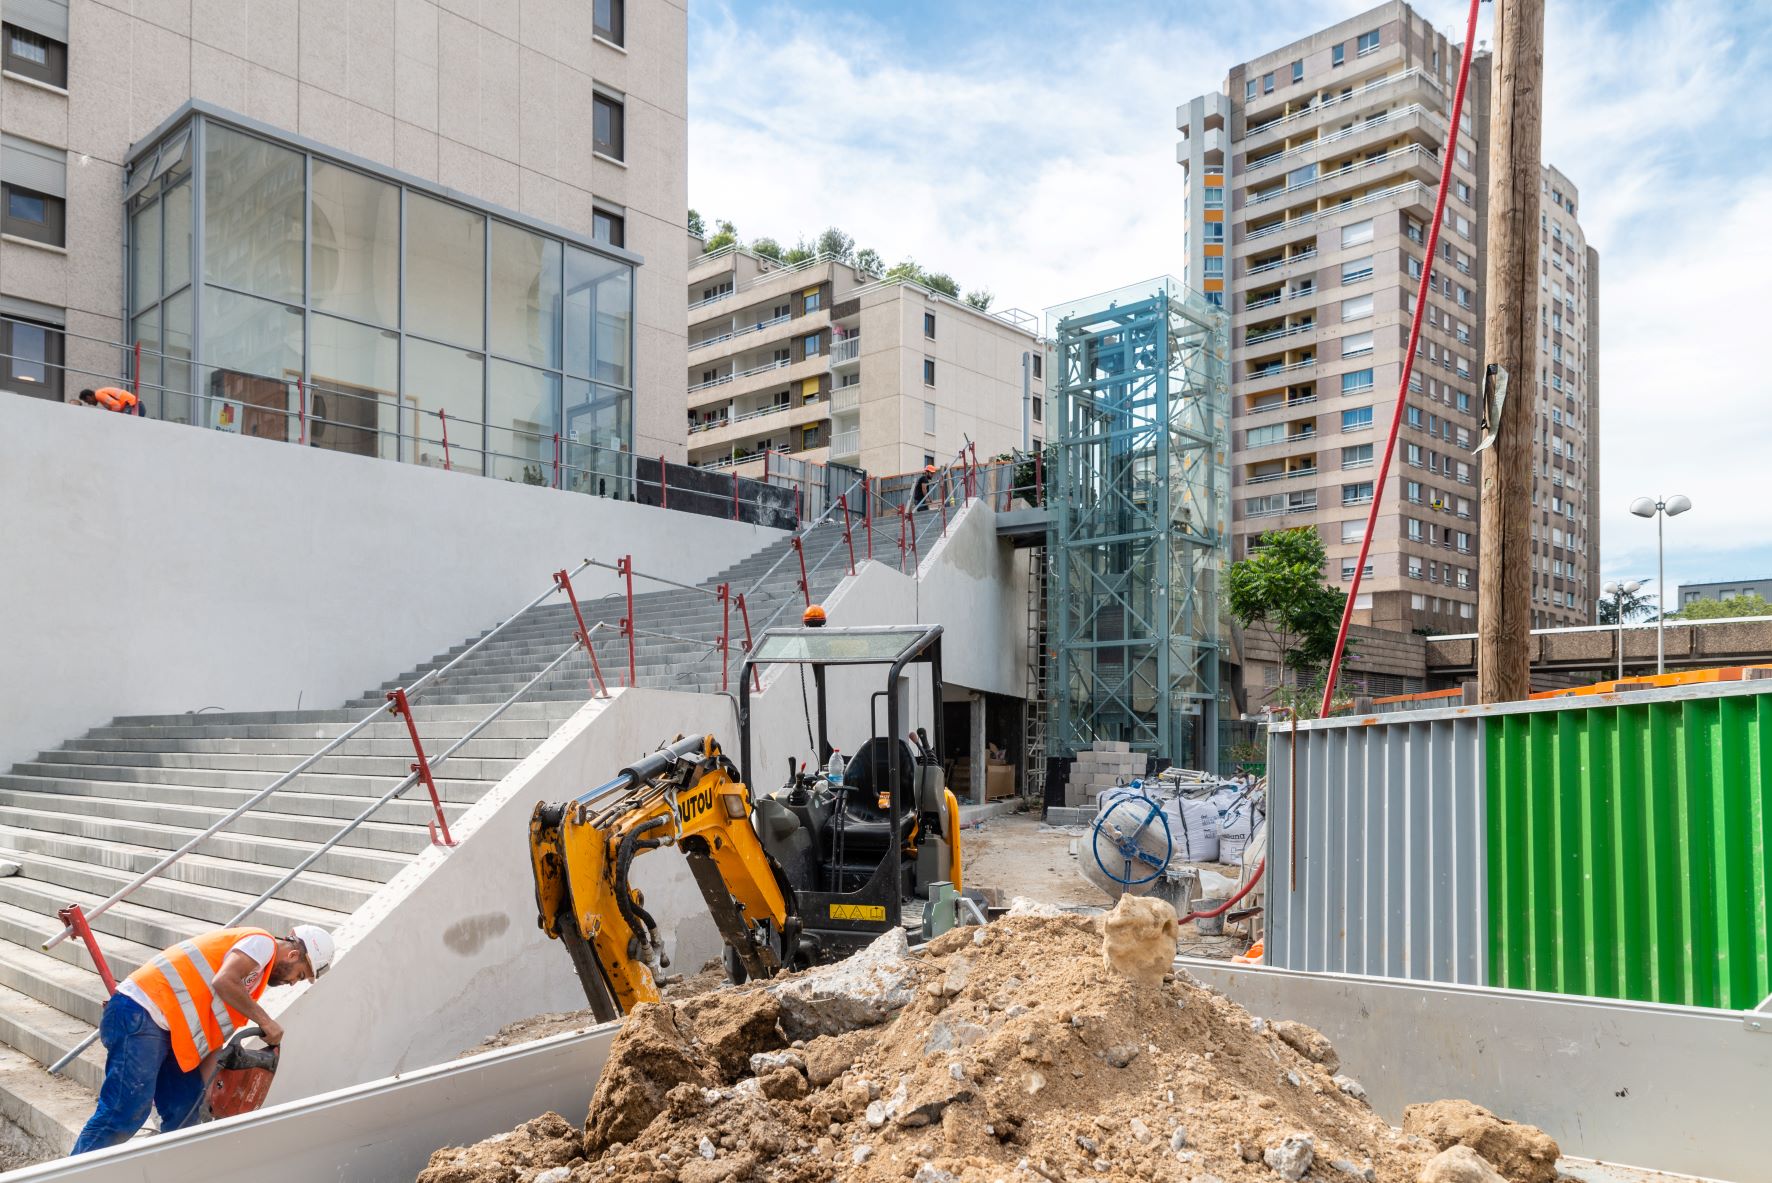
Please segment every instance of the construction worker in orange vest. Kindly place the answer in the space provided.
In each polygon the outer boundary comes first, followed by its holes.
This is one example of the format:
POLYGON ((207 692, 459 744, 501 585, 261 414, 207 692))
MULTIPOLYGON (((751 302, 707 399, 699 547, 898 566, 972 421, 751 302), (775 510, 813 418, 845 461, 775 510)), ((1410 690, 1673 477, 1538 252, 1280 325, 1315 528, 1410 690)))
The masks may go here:
POLYGON ((136 414, 139 401, 134 393, 126 389, 115 387, 101 387, 96 390, 86 389, 81 391, 79 398, 84 405, 101 407, 107 410, 128 414, 136 414))
POLYGON ((281 1043, 284 1030, 257 1002, 268 986, 314 980, 332 963, 335 945, 331 934, 316 925, 297 925, 286 939, 254 927, 217 930, 180 942, 156 955, 122 982, 104 1009, 98 1032, 107 1052, 105 1075, 94 1114, 86 1123, 71 1154, 122 1144, 140 1130, 154 1107, 160 1112, 162 1132, 182 1128, 196 1120, 213 1059, 236 1031, 257 1025, 270 1045, 281 1043))

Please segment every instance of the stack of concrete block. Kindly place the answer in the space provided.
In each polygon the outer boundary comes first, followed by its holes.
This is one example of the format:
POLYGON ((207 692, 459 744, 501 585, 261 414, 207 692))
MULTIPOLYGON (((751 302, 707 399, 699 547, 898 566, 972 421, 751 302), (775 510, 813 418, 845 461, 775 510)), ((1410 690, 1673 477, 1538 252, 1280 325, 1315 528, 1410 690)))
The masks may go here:
POLYGON ((1079 751, 1072 765, 1066 787, 1066 807, 1091 806, 1102 791, 1144 775, 1148 764, 1148 754, 1131 752, 1129 743, 1124 741, 1097 741, 1090 749, 1079 751))

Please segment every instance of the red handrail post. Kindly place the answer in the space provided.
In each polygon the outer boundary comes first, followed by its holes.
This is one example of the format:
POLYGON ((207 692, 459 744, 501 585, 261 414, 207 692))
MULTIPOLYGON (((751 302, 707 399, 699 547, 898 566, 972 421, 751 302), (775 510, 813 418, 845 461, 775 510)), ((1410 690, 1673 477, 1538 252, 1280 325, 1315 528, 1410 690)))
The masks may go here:
MULTIPOLYGON (((753 650, 753 646, 745 596, 742 592, 735 599, 740 612, 745 635, 744 650, 747 656, 753 650)), ((752 669, 755 689, 760 692, 760 674, 754 665, 752 669)))
POLYGON ((666 461, 664 454, 660 454, 659 458, 660 468, 660 502, 661 508, 668 508, 668 487, 666 461))
POLYGON ((617 567, 618 574, 624 578, 627 612, 621 623, 621 631, 627 640, 630 663, 628 685, 630 689, 637 685, 637 660, 636 660, 632 555, 624 555, 618 560, 617 567))
POLYGON ((393 711, 404 719, 415 750, 416 760, 410 767, 428 791, 435 811, 435 819, 427 823, 433 845, 452 847, 457 844, 450 833, 438 790, 414 720, 404 686, 387 693, 386 697, 393 705, 393 711))
POLYGON ((447 429, 447 417, 445 411, 440 407, 437 412, 440 419, 446 471, 451 471, 450 450, 447 429))
POLYGON ((71 904, 57 913, 59 919, 77 935, 85 945, 109 995, 116 995, 117 984, 113 974, 80 905, 71 904))
POLYGON ((905 557, 907 552, 906 529, 905 521, 907 512, 907 506, 900 505, 897 510, 899 533, 898 545, 900 557, 900 569, 902 574, 904 569, 905 557))
POLYGON ((808 578, 805 563, 801 536, 797 535, 791 541, 799 563, 800 571, 799 587, 802 592, 806 605, 811 607, 808 578))
POLYGON ((847 496, 845 492, 839 496, 839 503, 843 511, 844 519, 844 534, 849 556, 849 573, 852 577, 856 573, 855 554, 852 536, 852 526, 850 510, 847 501, 847 496))
POLYGON ((728 691, 729 683, 730 620, 731 597, 729 583, 718 584, 716 595, 721 607, 722 617, 722 629, 718 647, 721 655, 722 667, 722 692, 728 691))
POLYGON ((554 574, 555 586, 566 593, 577 625, 576 637, 589 656, 601 697, 608 697, 607 687, 603 680, 598 662, 570 580, 570 574, 564 568, 554 574))
POLYGON ((920 563, 916 532, 916 525, 914 513, 907 511, 907 518, 909 526, 909 542, 912 561, 912 571, 914 576, 920 563))

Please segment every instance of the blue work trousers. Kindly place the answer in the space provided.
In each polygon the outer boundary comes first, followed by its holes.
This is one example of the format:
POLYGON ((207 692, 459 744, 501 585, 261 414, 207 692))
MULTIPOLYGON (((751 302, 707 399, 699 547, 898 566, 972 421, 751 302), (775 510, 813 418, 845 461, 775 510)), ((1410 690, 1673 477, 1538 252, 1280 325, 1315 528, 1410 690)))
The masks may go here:
POLYGON ((105 1073, 95 1113, 85 1125, 71 1153, 75 1154, 120 1144, 135 1135, 145 1123, 152 1107, 159 1109, 162 1131, 172 1131, 196 1121, 204 1089, 201 1070, 181 1071, 167 1031, 159 1027, 137 1001, 118 994, 107 1001, 98 1032, 107 1053, 105 1073))

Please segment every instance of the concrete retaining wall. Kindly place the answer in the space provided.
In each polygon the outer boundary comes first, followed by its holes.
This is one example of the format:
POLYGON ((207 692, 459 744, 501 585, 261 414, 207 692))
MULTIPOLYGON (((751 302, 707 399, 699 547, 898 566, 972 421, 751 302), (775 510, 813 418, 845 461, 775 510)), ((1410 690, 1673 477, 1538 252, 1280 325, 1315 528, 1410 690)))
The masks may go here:
MULTIPOLYGON (((731 564, 780 535, 759 527, 466 475, 5 395, 0 397, 0 643, 8 675, 0 683, 0 768, 122 714, 169 713, 217 706, 236 711, 332 706, 490 626, 547 587, 550 572, 591 555, 608 562, 630 551, 643 571, 692 582, 731 564)), ((592 569, 574 583, 582 599, 615 590, 614 575, 592 569)))

